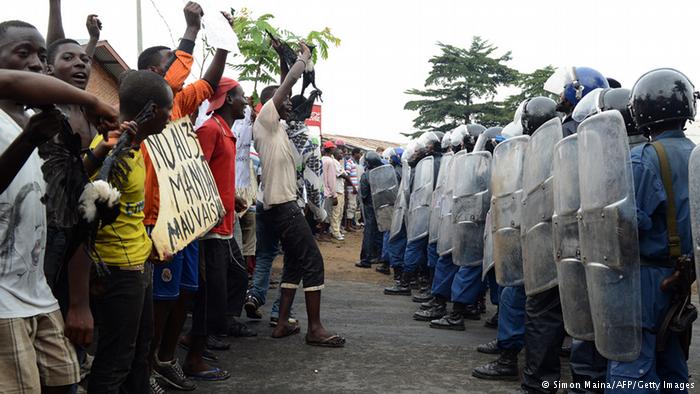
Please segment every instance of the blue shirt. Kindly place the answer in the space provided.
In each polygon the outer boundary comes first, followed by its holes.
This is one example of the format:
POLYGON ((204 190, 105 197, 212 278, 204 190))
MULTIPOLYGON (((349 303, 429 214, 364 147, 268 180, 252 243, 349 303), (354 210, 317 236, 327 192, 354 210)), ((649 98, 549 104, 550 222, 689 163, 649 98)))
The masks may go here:
MULTIPOLYGON (((667 196, 664 189, 658 157, 650 143, 634 147, 631 152, 631 158, 635 189, 635 195, 637 208, 638 230, 641 257, 654 260, 668 259, 669 253, 666 219, 667 196)), ((681 130, 664 131, 654 139, 662 143, 669 159, 672 175, 672 185, 674 193, 677 218, 677 226, 681 241, 681 254, 692 254, 692 241, 689 205, 688 164, 690 155, 695 146, 685 135, 681 130)))

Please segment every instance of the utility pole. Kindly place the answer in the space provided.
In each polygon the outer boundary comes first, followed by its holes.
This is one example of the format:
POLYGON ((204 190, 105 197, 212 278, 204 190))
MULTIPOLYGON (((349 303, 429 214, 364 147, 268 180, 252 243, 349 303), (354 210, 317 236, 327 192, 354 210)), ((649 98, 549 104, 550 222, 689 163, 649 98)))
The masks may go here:
POLYGON ((142 25, 141 1, 142 0, 136 0, 136 8, 137 30, 137 52, 138 50, 137 56, 142 53, 143 48, 142 25))

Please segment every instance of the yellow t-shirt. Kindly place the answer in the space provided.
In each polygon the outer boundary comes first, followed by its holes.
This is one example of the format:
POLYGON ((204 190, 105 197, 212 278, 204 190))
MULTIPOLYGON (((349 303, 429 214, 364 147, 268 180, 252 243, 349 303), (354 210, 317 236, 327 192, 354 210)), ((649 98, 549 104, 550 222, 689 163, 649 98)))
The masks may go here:
MULTIPOLYGON (((127 157, 126 162, 132 170, 128 174, 127 181, 120 190, 120 213, 115 222, 98 230, 95 245, 97 251, 102 259, 107 265, 118 266, 132 266, 144 264, 150 254, 152 247, 152 242, 146 231, 144 224, 144 211, 145 179, 146 173, 143 156, 139 150, 133 150, 134 158, 127 157)), ((93 149, 102 139, 102 135, 97 135, 91 145, 93 149)))

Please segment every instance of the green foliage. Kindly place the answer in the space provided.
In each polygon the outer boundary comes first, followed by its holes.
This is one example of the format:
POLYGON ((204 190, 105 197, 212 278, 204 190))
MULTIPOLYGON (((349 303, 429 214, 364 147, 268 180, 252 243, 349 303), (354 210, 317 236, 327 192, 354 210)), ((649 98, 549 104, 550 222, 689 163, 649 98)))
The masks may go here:
POLYGON ((520 103, 526 99, 538 96, 543 96, 558 100, 558 97, 544 90, 544 84, 549 77, 553 74, 555 70, 553 66, 547 65, 528 74, 521 74, 516 84, 521 90, 521 93, 509 96, 504 102, 505 108, 511 114, 515 111, 520 103))
POLYGON ((447 131, 471 121, 478 122, 488 127, 502 122, 504 105, 494 100, 499 88, 517 82, 519 73, 505 64, 511 60, 511 53, 507 52, 497 58, 494 54, 498 48, 480 37, 474 36, 469 50, 438 42, 441 53, 430 59, 433 68, 425 82, 425 90, 410 89, 405 92, 421 98, 406 103, 404 109, 418 111, 419 115, 414 120, 414 125, 417 129, 447 131))
MULTIPOLYGON (((231 10, 233 17, 233 28, 239 41, 238 45, 240 53, 230 54, 228 66, 239 73, 238 80, 255 82, 253 95, 256 101, 258 97, 258 85, 268 85, 279 81, 280 69, 278 56, 270 44, 269 34, 289 43, 292 49, 296 49, 297 44, 302 38, 309 44, 317 46, 312 56, 315 63, 320 55, 323 60, 328 58, 330 46, 338 47, 342 41, 332 34, 330 28, 326 27, 319 31, 311 31, 305 36, 300 36, 282 28, 273 26, 274 14, 264 14, 256 18, 252 14, 250 10, 244 8, 239 11, 231 10)), ((210 53, 214 48, 209 48, 210 53)))

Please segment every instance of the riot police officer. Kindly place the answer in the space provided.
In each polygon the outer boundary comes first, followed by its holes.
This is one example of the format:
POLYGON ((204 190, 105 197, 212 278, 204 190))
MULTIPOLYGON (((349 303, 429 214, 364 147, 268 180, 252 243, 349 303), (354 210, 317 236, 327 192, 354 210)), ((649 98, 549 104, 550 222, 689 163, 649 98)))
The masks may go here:
MULTIPOLYGON (((685 75, 674 69, 656 69, 645 74, 635 83, 630 96, 631 115, 637 128, 647 133, 653 143, 637 146, 631 151, 632 171, 634 182, 640 255, 641 259, 642 342, 640 356, 632 362, 608 361, 608 382, 626 381, 661 382, 676 384, 688 382, 687 351, 688 341, 684 341, 682 335, 664 329, 662 324, 671 304, 673 292, 662 289, 664 280, 674 273, 676 265, 675 258, 681 255, 690 255, 692 251, 689 204, 688 173, 689 158, 694 145, 683 132, 687 120, 694 120, 696 113, 696 95, 693 85, 685 75), (674 240, 667 224, 674 222, 680 242, 674 240), (671 213, 675 207, 675 218, 671 213), (659 351, 660 344, 664 351, 659 351)), ((615 389, 614 392, 633 392, 631 387, 627 389, 615 389)))

